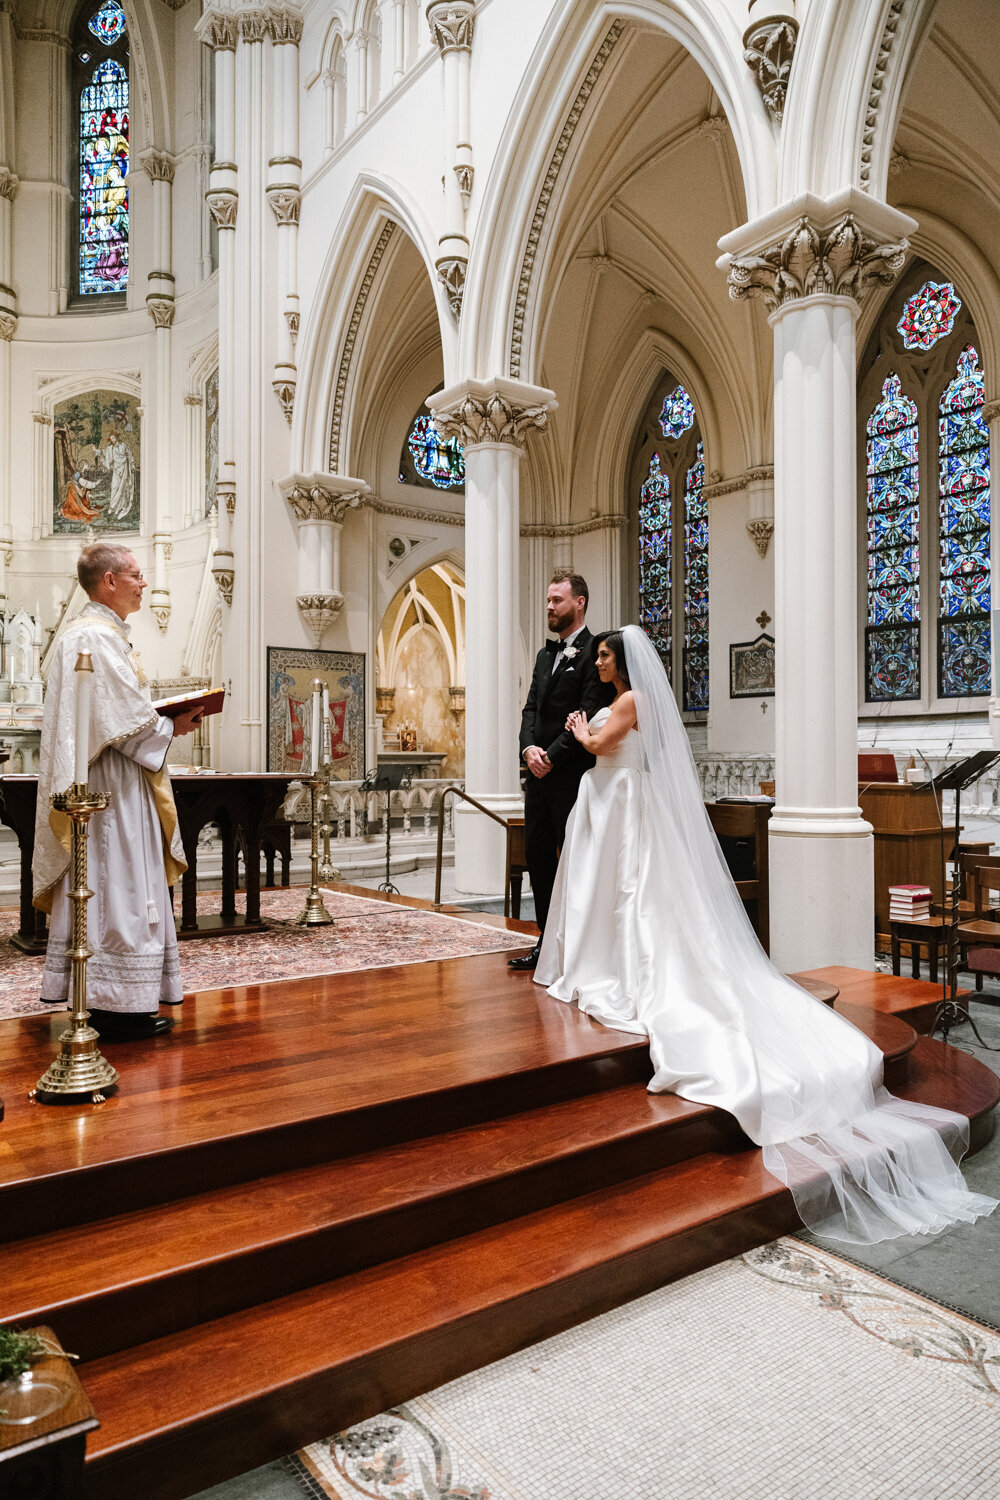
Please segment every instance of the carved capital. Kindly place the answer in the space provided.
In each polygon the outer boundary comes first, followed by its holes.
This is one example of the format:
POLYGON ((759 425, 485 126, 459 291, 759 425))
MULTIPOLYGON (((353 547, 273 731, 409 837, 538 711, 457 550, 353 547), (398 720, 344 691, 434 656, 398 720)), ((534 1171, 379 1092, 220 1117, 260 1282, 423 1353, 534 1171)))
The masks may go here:
POLYGON ((19 178, 6 167, 0 167, 0 197, 12 201, 16 195, 19 185, 19 178))
POLYGON ((234 581, 233 553, 217 551, 213 556, 212 571, 221 598, 228 608, 232 605, 234 581))
POLYGON ((790 16, 769 18, 758 24, 750 27, 744 36, 744 59, 755 75, 766 109, 773 120, 780 125, 782 120, 788 80, 798 33, 798 22, 790 16))
POLYGON ((313 635, 318 650, 321 646, 323 638, 327 630, 338 618, 344 605, 344 596, 338 592, 299 595, 296 599, 296 604, 304 622, 313 635))
POLYGON ((505 444, 521 448, 526 434, 531 428, 545 428, 549 414, 558 404, 553 392, 509 380, 495 379, 488 382, 473 381, 434 394, 427 400, 438 432, 445 438, 457 437, 466 448, 482 444, 505 444))
MULTIPOLYGON (((367 492, 367 487, 340 489, 336 476, 312 475, 294 475, 278 484, 299 522, 322 521, 341 524, 347 512, 360 506, 367 492)), ((346 481, 350 485, 357 485, 358 481, 346 481)))
POLYGON ((164 591, 160 591, 151 596, 150 609, 162 636, 166 634, 171 613, 171 606, 168 594, 164 591))
POLYGON ((774 532, 774 519, 759 517, 749 520, 746 524, 746 531, 756 547, 761 558, 765 558, 774 532))
POLYGON ((207 10, 195 27, 195 35, 203 44, 215 50, 235 50, 238 32, 236 15, 229 11, 213 8, 207 10))
POLYGON ((756 252, 732 255, 728 267, 729 293, 734 301, 761 295, 770 309, 776 309, 786 302, 818 293, 850 296, 860 304, 873 285, 891 286, 904 264, 908 243, 905 239, 885 242, 863 230, 852 212, 846 212, 828 227, 819 227, 811 217, 804 214, 782 238, 756 252))
POLYGON ((231 190, 211 190, 204 195, 213 221, 219 229, 235 229, 237 220, 238 202, 238 193, 231 190))
POLYGON ((456 717, 465 712, 465 705, 466 690, 464 685, 460 686, 453 685, 449 687, 449 706, 450 710, 456 717))
POLYGON ((431 0, 426 12, 432 39, 442 53, 457 51, 471 51, 475 20, 475 0, 431 0))
POLYGON ((990 401, 985 404, 982 410, 984 419, 987 423, 991 422, 1000 416, 1000 399, 996 399, 990 401))
POLYGON ((376 686, 376 713, 380 715, 388 715, 393 712, 395 704, 395 688, 376 686))
POLYGON ((462 307, 468 262, 466 257, 445 257, 436 262, 437 275, 447 294, 451 308, 456 316, 460 316, 462 307))
POLYGON ((174 299, 157 295, 148 295, 146 299, 147 310, 156 328, 168 328, 172 325, 175 314, 175 306, 174 299))
POLYGON ((272 388, 290 427, 292 422, 296 384, 294 380, 282 378, 272 381, 272 388))
POLYGON ((12 341, 15 335, 18 323, 18 315, 10 309, 0 308, 0 339, 8 342, 12 341))
POLYGON ((297 7, 288 5, 272 6, 267 11, 268 26, 273 42, 278 45, 299 45, 303 30, 303 14, 297 7))
POLYGON ((284 185, 276 185, 266 189, 267 198, 278 225, 298 225, 300 212, 301 194, 297 188, 284 185))
POLYGON ((168 183, 173 183, 175 172, 175 160, 168 152, 159 150, 155 148, 149 148, 140 155, 138 159, 139 163, 151 181, 164 181, 168 183))
POLYGON ((240 40, 247 44, 262 43, 268 33, 269 27, 269 19, 268 12, 262 9, 242 10, 238 16, 238 28, 240 40))

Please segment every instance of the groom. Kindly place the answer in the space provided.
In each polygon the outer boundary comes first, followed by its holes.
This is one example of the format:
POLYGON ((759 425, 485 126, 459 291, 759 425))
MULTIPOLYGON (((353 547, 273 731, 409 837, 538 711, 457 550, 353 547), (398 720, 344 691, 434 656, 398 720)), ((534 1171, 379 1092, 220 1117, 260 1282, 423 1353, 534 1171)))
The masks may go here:
POLYGON ((594 640, 584 623, 590 593, 583 577, 567 569, 555 572, 546 594, 548 626, 558 639, 548 641, 538 655, 522 717, 520 737, 521 758, 528 770, 525 792, 526 858, 541 937, 529 954, 509 960, 510 969, 533 970, 537 963, 568 815, 577 797, 580 779, 595 762, 564 727, 569 713, 582 709, 590 718, 599 706, 600 686, 594 659, 594 640))

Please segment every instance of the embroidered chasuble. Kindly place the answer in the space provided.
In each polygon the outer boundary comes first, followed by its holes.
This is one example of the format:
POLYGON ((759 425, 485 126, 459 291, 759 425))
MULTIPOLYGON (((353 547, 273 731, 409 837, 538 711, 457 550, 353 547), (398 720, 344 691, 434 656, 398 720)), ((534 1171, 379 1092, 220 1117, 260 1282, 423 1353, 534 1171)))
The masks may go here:
POLYGON ((90 650, 93 666, 89 748, 89 787, 111 793, 111 805, 89 821, 87 885, 95 894, 88 904, 88 1005, 108 1011, 151 1013, 163 1002, 176 1003, 181 999, 180 965, 169 888, 186 869, 165 757, 174 732, 171 720, 156 713, 141 665, 131 646, 128 626, 109 608, 92 600, 68 626, 58 643, 46 685, 32 874, 35 906, 50 913, 50 931, 40 997, 51 1002, 68 997, 70 972, 65 953, 71 937, 72 904, 69 900, 70 819, 50 809, 50 796, 72 785, 75 756, 75 663, 80 649, 90 650))

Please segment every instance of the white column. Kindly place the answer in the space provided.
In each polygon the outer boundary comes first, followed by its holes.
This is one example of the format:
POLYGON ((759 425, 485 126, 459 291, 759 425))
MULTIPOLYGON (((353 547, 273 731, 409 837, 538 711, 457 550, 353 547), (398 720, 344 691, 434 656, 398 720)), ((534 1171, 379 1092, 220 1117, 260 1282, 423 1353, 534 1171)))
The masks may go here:
POLYGON ((267 196, 277 225, 278 247, 278 274, 276 284, 276 329, 277 355, 273 372, 272 387, 290 426, 297 378, 294 349, 298 329, 299 309, 297 285, 301 163, 299 152, 299 45, 303 24, 300 12, 288 6, 268 12, 273 45, 274 113, 274 153, 269 160, 267 196))
POLYGON ((369 86, 369 54, 370 38, 366 32, 359 30, 354 33, 353 41, 355 65, 355 84, 356 122, 360 123, 368 114, 370 93, 369 86))
POLYGON ((184 396, 185 423, 184 446, 186 465, 183 523, 185 527, 195 524, 205 517, 204 484, 204 424, 200 417, 205 403, 200 393, 190 392, 184 396))
POLYGON ((406 25, 405 0, 392 0, 392 80, 394 85, 403 79, 405 71, 406 49, 406 25))
POLYGON ((1000 398, 985 403, 983 411, 989 434, 991 553, 991 694, 989 710, 989 722, 993 746, 1000 749, 1000 692, 997 687, 1000 682, 1000 509, 997 505, 997 497, 1000 492, 1000 470, 997 466, 1000 462, 1000 398))
POLYGON ((466 218, 474 174, 471 140, 471 56, 475 19, 475 0, 432 0, 426 10, 432 37, 441 52, 445 119, 444 214, 445 232, 440 238, 436 268, 456 316, 461 310, 469 252, 466 218))
POLYGON ((0 165, 0 602, 6 600, 6 565, 12 541, 13 505, 11 458, 12 342, 18 325, 17 300, 13 289, 12 242, 12 208, 18 185, 18 178, 6 167, 0 165))
MULTIPOLYGON (((428 397, 436 426, 443 435, 460 437, 465 450, 466 476, 466 774, 468 793, 503 818, 522 812, 518 750, 520 707, 518 689, 519 639, 519 468, 525 433, 533 427, 543 427, 557 403, 552 391, 498 378, 487 382, 467 381, 428 397)), ((501 827, 461 803, 456 813, 456 886, 460 891, 493 893, 502 890, 505 862, 505 837, 501 827)))
POLYGON ((154 339, 155 397, 154 497, 155 513, 153 542, 154 560, 150 607, 161 633, 166 633, 171 611, 167 569, 172 543, 171 497, 175 492, 172 459, 174 448, 171 431, 171 384, 172 326, 175 310, 172 264, 172 185, 174 174, 174 159, 165 151, 151 148, 142 154, 140 163, 150 180, 152 192, 152 268, 147 277, 146 307, 156 330, 154 339))
POLYGON ((343 520, 349 510, 357 509, 370 492, 363 480, 321 472, 310 474, 293 474, 278 482, 278 487, 290 506, 298 526, 298 591, 296 602, 301 617, 319 650, 326 632, 340 615, 345 600, 341 587, 341 536, 343 520))
POLYGON ((856 324, 858 303, 874 281, 889 285, 901 269, 913 220, 850 189, 827 202, 807 196, 720 241, 735 301, 760 293, 771 308, 774 337, 774 532, 776 674, 776 803, 770 827, 771 957, 786 972, 836 964, 872 968, 874 931, 873 838, 857 803, 857 657, 856 324))

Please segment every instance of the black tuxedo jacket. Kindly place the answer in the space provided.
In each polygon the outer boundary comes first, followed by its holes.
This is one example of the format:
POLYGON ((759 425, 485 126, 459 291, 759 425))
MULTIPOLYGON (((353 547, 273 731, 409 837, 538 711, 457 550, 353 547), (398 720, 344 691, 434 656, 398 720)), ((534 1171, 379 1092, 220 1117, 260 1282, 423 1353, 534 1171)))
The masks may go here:
POLYGON ((561 665, 553 677, 553 668, 556 661, 556 641, 548 641, 537 656, 529 692, 523 709, 520 734, 520 753, 533 744, 545 750, 553 767, 552 776, 562 772, 579 777, 594 764, 594 759, 565 728, 566 717, 573 711, 582 710, 590 719, 600 706, 601 686, 596 669, 596 641, 585 626, 572 643, 577 649, 575 656, 561 665))

